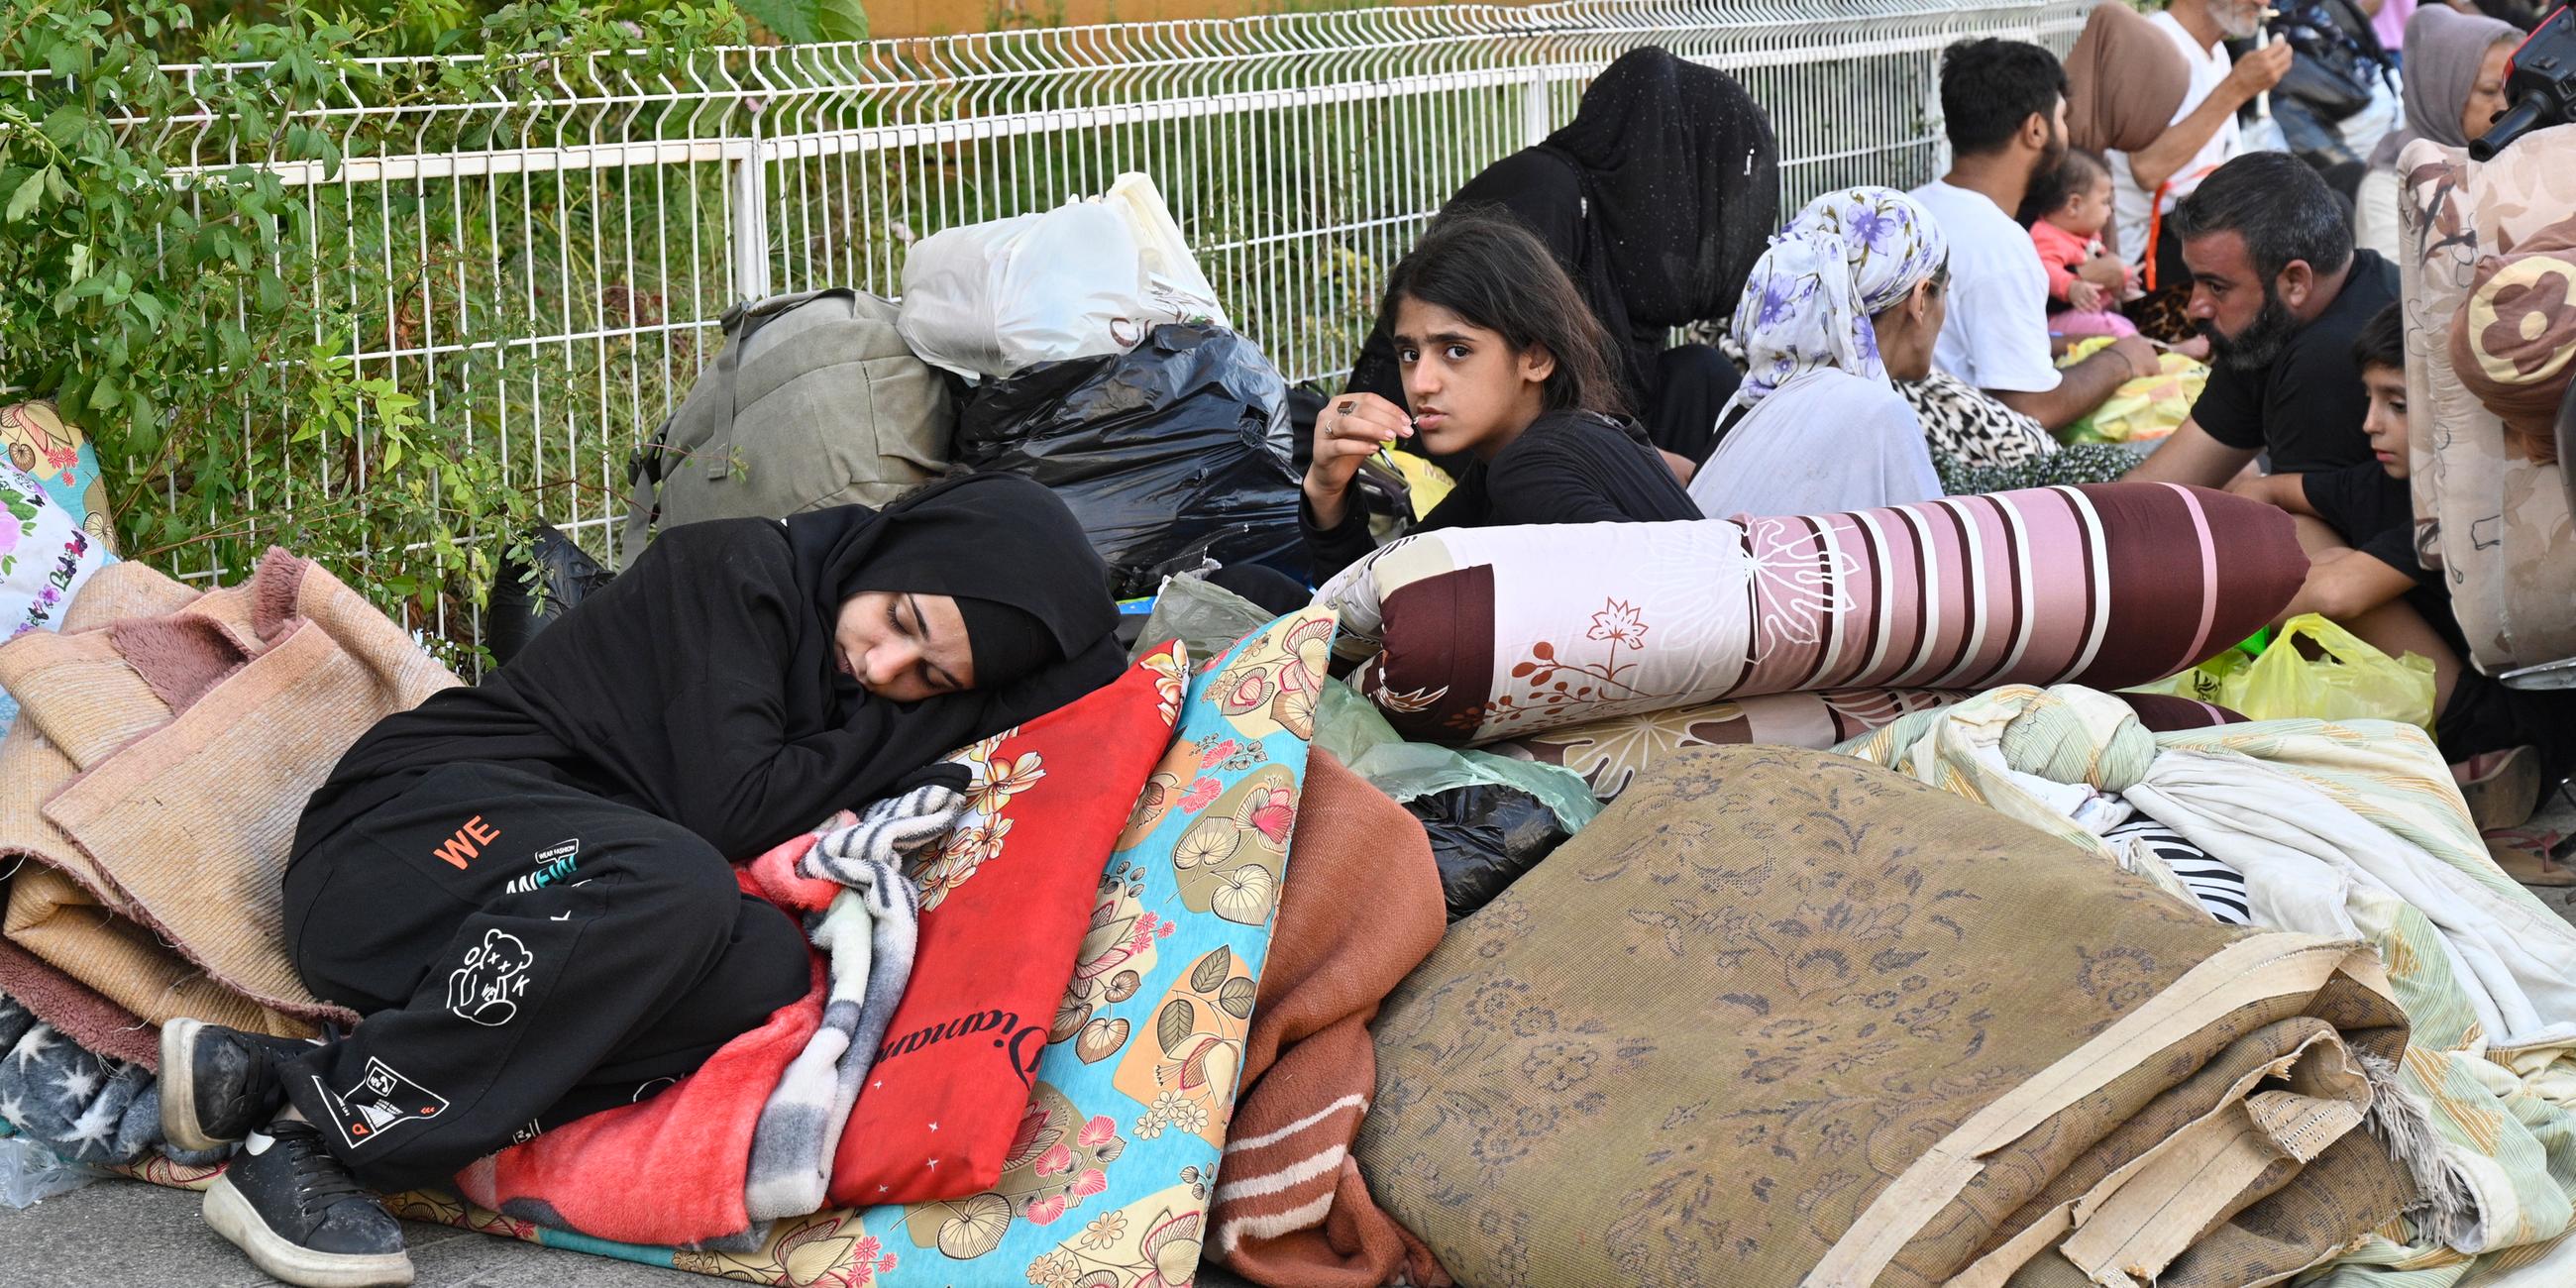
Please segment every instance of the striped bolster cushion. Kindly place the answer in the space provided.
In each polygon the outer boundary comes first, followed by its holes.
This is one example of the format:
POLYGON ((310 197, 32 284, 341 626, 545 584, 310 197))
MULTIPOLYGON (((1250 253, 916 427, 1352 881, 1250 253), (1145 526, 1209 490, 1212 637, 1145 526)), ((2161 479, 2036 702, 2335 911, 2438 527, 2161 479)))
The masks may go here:
POLYGON ((1902 687, 1975 691, 2007 683, 2079 683, 2110 690, 2179 672, 2247 636, 2289 602, 2308 566, 2287 515, 2267 505, 2217 492, 2168 484, 2118 483, 2005 492, 1854 513, 1745 520, 1441 530, 1392 543, 1328 582, 1318 597, 1342 616, 1340 657, 1357 685, 1408 738, 1468 745, 1727 698, 1827 689, 1902 687))

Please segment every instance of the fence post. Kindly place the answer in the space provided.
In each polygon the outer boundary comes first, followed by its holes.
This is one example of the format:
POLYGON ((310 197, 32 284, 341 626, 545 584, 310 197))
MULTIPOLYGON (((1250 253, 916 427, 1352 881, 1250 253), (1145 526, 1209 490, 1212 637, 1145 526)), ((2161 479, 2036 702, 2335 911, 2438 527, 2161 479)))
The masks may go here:
POLYGON ((765 148, 755 114, 747 152, 733 162, 727 178, 730 200, 729 257, 737 300, 757 300, 770 296, 766 209, 765 148))
POLYGON ((1532 69, 1522 88, 1521 109, 1523 146, 1535 146, 1545 141, 1552 128, 1552 113, 1549 98, 1549 80, 1543 67, 1532 69))

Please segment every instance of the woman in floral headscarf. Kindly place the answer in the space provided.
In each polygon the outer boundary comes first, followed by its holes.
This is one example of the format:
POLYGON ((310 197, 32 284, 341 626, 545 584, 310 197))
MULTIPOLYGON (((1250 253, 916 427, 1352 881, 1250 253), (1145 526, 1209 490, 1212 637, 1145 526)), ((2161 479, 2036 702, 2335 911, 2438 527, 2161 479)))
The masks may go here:
POLYGON ((1818 513, 1910 503, 1943 495, 1918 419, 1892 381, 1923 379, 1946 314, 1948 246, 1943 231, 1923 207, 1893 188, 1864 187, 1833 192, 1811 202, 1775 237, 1752 271, 1732 322, 1748 359, 1748 374, 1720 421, 1720 446, 1696 477, 1690 495, 1710 517, 1818 513))

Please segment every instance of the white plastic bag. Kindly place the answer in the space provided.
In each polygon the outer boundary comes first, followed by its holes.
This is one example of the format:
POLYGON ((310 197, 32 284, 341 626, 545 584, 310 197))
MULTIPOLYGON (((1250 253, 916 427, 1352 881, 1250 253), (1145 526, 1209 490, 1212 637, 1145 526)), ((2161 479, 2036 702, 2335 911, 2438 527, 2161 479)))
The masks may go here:
POLYGON ((1126 352, 1158 324, 1189 322, 1227 323, 1151 179, 1129 174, 1105 198, 1077 201, 1048 212, 944 230, 914 245, 906 259, 898 328, 921 359, 972 380, 1002 377, 1037 363, 1126 352))
POLYGON ((20 1210, 46 1199, 111 1176, 107 1171, 68 1161, 34 1140, 15 1135, 0 1136, 0 1205, 20 1210))
POLYGON ((1217 300, 1213 286, 1204 275, 1151 176, 1129 172, 1121 175, 1101 201, 1124 218, 1137 245, 1148 285, 1147 297, 1152 308, 1173 321, 1208 324, 1229 330, 1234 329, 1217 300))

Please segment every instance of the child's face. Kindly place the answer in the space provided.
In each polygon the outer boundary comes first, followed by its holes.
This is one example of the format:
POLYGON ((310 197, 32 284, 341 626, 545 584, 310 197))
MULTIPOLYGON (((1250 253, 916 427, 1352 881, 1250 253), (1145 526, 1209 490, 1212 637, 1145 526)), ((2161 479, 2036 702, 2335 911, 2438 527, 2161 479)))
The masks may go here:
POLYGON ((1488 457, 1513 440, 1544 409, 1545 381, 1553 371, 1554 360, 1542 349, 1515 350, 1501 334, 1467 322, 1449 310, 1408 297, 1400 297, 1394 320, 1394 347, 1421 445, 1429 455, 1469 452, 1488 457))
POLYGON ((2108 175, 2096 173, 2090 180, 2070 191, 2065 202, 2051 217, 2051 221, 2068 232, 2085 237, 2096 236, 2109 218, 2112 201, 2112 184, 2108 175))
POLYGON ((2375 365, 2362 368, 2362 377, 2369 399, 2364 428, 2377 460, 2391 478, 2407 479, 2410 470, 2406 383, 2403 368, 2375 365))

